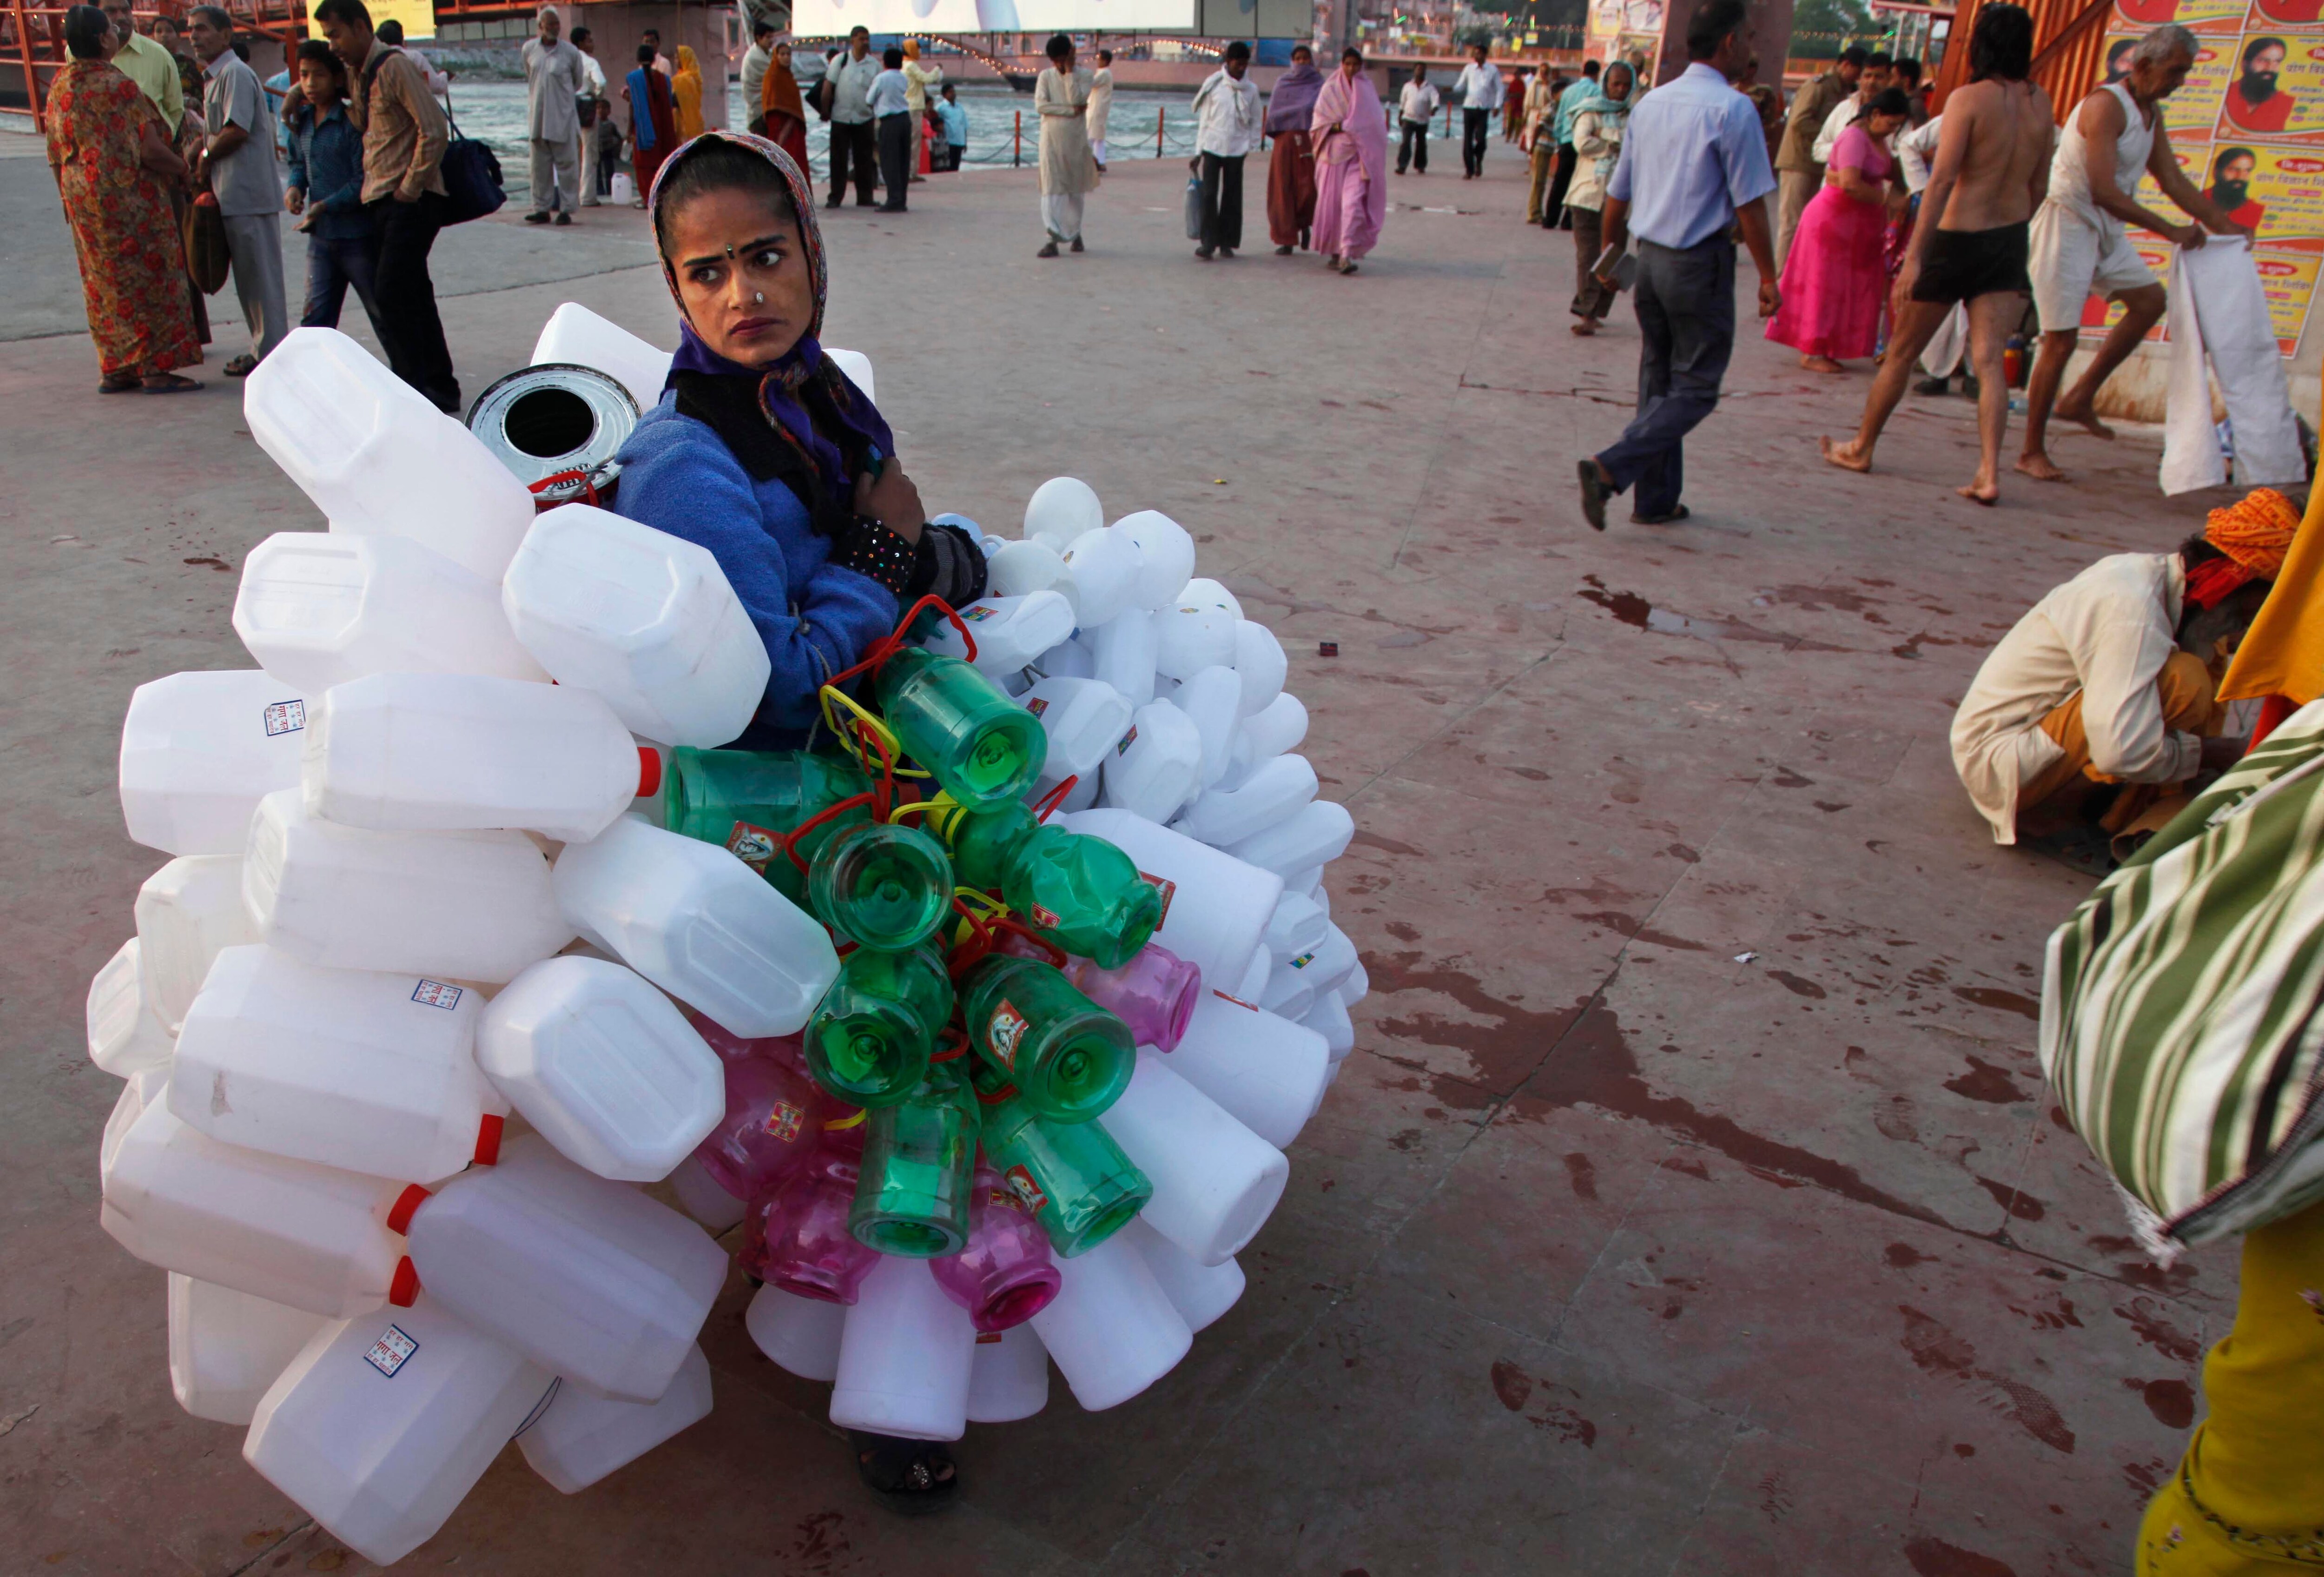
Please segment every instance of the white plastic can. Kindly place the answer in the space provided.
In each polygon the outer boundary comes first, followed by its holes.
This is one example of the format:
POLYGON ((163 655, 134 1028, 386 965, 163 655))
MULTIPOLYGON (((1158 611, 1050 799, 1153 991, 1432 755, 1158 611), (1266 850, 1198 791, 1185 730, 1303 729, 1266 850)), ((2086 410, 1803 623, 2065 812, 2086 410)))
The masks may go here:
POLYGON ((118 765, 119 793, 128 834, 136 843, 179 855, 240 854, 256 804, 265 794, 298 784, 307 706, 304 696, 263 669, 181 672, 142 685, 134 692, 124 724, 118 765))
POLYGON ((1168 701, 1156 701, 1136 709, 1130 727, 1105 761, 1100 803, 1157 823, 1167 822, 1197 790, 1202 767, 1202 739, 1192 719, 1168 701))
POLYGON ((829 1416, 837 1426, 907 1438, 945 1441, 960 1439, 966 1424, 975 1332, 968 1313, 945 1296, 925 1260, 883 1254, 860 1285, 857 1302, 847 1307, 829 1416))
POLYGON ((352 339, 334 328, 296 328, 254 371, 244 384, 244 414, 255 442, 309 496, 338 532, 399 535, 415 540, 489 581, 499 580, 534 518, 533 495, 458 420, 441 412, 352 339))
POLYGON ((1136 708, 1154 701, 1157 686, 1155 616, 1140 608, 1131 608, 1084 636, 1093 648, 1094 677, 1111 685, 1136 708))
POLYGON ((1059 551, 1077 538, 1105 524, 1102 507, 1097 494, 1086 483, 1073 477, 1054 477, 1038 486, 1028 501, 1023 521, 1024 538, 1044 540, 1059 551))
POLYGON ((1109 685, 1094 678, 1050 676, 1038 680, 1019 700, 1039 719, 1049 742, 1040 782, 1050 787, 1070 776, 1094 781, 1095 775, 1130 724, 1132 709, 1125 698, 1109 685))
POLYGON ((1119 1232, 1083 1254, 1056 1262, 1062 1282, 1058 1296, 1029 1322, 1084 1410, 1102 1411, 1134 1398, 1173 1369, 1190 1349, 1193 1333, 1132 1242, 1119 1232))
POLYGON ((1320 1102, 1333 1060, 1324 1036, 1263 1010, 1245 999, 1205 990, 1177 1047, 1167 1055, 1170 1068, 1264 1140, 1280 1150, 1292 1143, 1320 1102))
POLYGON ((722 1062, 669 999, 633 972, 618 964, 568 954, 536 963, 508 984, 484 1011, 476 1042, 476 1062, 493 1084, 562 1155, 603 1177, 636 1182, 658 1181, 687 1157, 725 1114, 722 1062))
MULTIPOLYGON (((988 596, 956 611, 976 645, 973 666, 990 677, 1012 674, 1036 661, 1041 654, 1069 638, 1076 626, 1073 604, 1059 592, 1046 589, 1018 596, 988 596)), ((926 642, 927 650, 944 657, 964 658, 969 650, 949 622, 940 623, 926 642)))
POLYGON ((1245 1290, 1246 1277, 1238 1262, 1231 1258, 1214 1266, 1204 1266, 1157 1231, 1141 1217, 1124 1227, 1121 1235, 1135 1245, 1162 1289, 1193 1332, 1199 1333, 1231 1308, 1245 1290))
POLYGON ((1153 1184, 1154 1194, 1140 1217, 1203 1265, 1216 1266, 1240 1251, 1255 1236, 1281 1197, 1288 1175, 1288 1160, 1170 1067, 1164 1053, 1139 1050, 1134 1076, 1105 1117, 1106 1131, 1153 1184))
POLYGON ((826 1383, 835 1380, 847 1309, 841 1305, 798 1296, 770 1283, 760 1287, 745 1312, 745 1326, 753 1342, 767 1357, 788 1372, 809 1380, 826 1383))
POLYGON ((708 1415, 713 1403, 712 1374, 706 1357, 697 1344, 686 1359, 668 1390, 656 1401, 643 1404, 602 1398, 558 1382, 549 1400, 518 1433, 515 1441, 530 1466, 559 1492, 576 1494, 649 1452, 708 1415))
POLYGON ((1071 575, 1074 588, 1074 600, 1078 623, 1088 628, 1101 627, 1135 603, 1142 561, 1138 544, 1130 537, 1110 528, 1086 531, 1068 544, 1061 556, 1071 575))
POLYGON ((970 1423, 991 1424, 1015 1422, 1038 1414, 1047 1405, 1049 1385, 1048 1354, 1030 1323, 1020 1323, 1001 1332, 976 1333, 966 1416, 970 1423))
POLYGON ((526 537, 503 583, 503 606, 520 641, 560 684, 599 693, 632 732, 659 743, 712 748, 740 736, 762 701, 771 666, 763 641, 712 553, 700 546, 586 504, 567 504, 542 514, 526 537))
POLYGON ((141 886, 135 905, 144 986, 165 1030, 177 1034, 188 1010, 221 949, 255 941, 258 929, 243 902, 240 856, 182 856, 165 864, 141 886))
POLYGON ((473 1053, 480 1001, 474 989, 425 977, 320 968, 260 945, 225 949, 188 1014, 171 1065, 170 1108, 180 1120, 223 1143, 410 1183, 431 1183, 496 1154, 507 1104, 478 1069, 473 1053))
POLYGON ((1150 613, 1171 606, 1189 582, 1196 558, 1196 547, 1190 534, 1175 521, 1157 511, 1139 511, 1115 522, 1111 530, 1130 540, 1139 550, 1140 567, 1131 604, 1150 613))
POLYGON ((367 674, 396 671, 465 673, 539 681, 548 677, 514 637, 501 606, 497 585, 408 537, 298 531, 278 533, 259 543, 245 558, 231 622, 245 647, 268 672, 309 695, 367 674))
POLYGON ((561 302, 546 323, 533 347, 530 364, 561 363, 590 368, 612 377, 625 387, 641 411, 651 410, 659 401, 667 381, 673 355, 576 302, 561 302))
POLYGON ((636 1189, 596 1176, 560 1157, 536 1134, 506 1143, 498 1165, 461 1174, 418 1207, 410 1222, 409 1241, 420 1282, 450 1311, 575 1385, 613 1399, 650 1403, 664 1395, 693 1346, 725 1275, 729 1257, 697 1225, 636 1189))
POLYGON ((349 827, 309 815, 300 788, 266 796, 253 816, 249 852, 244 862, 244 898, 263 942, 318 965, 417 974, 497 984, 563 947, 576 934, 554 901, 548 862, 533 840, 515 831, 387 832, 349 827))
POLYGON ((1231 789, 1212 788, 1195 799, 1176 824, 1184 832, 1214 846, 1231 846, 1287 820, 1315 798, 1320 784, 1314 769, 1303 755, 1282 755, 1259 762, 1231 789))
POLYGON ((245 1461, 328 1531, 367 1560, 391 1565, 435 1535, 534 1408, 554 1379, 504 1344, 461 1321, 433 1298, 423 1296, 411 1307, 349 1319, 318 1333, 261 1399, 242 1451, 245 1461))
POLYGON ((167 1312, 170 1368, 173 1395, 186 1413, 204 1420, 247 1427, 263 1394, 319 1330, 334 1323, 328 1318, 173 1272, 168 1275, 167 1312))
POLYGON ((838 973, 838 957, 827 931, 726 849, 650 825, 635 815, 622 816, 594 841, 567 845, 555 863, 554 891, 569 925, 652 982, 741 1038, 756 1038, 792 1034, 802 1028, 838 973))
POLYGON ((144 986, 140 940, 133 936, 93 977, 85 1006, 87 1042, 91 1061, 101 1070, 125 1079, 145 1069, 165 1065, 173 1053, 174 1040, 152 1005, 144 986))
POLYGON ((302 788, 309 813, 341 825, 390 832, 522 828, 561 842, 591 839, 659 781, 660 758, 650 747, 640 747, 604 700, 583 689, 460 673, 383 673, 353 680, 327 690, 310 716, 302 769, 302 788))

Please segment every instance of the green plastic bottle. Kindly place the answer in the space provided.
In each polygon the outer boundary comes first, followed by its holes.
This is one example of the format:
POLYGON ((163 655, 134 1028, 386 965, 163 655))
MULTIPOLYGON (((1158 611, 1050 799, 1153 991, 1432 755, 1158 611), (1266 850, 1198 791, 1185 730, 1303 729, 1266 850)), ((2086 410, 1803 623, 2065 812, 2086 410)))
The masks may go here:
POLYGON ((938 831, 951 841, 956 873, 970 887, 999 890, 1022 920, 1065 952, 1111 969, 1123 965, 1145 946, 1163 918, 1161 896, 1125 853, 1102 839, 1038 823, 1030 808, 1014 801, 975 811, 954 809, 932 817, 938 831))
POLYGON ((974 808, 1020 798, 1033 784, 1046 761, 1047 737, 1038 721, 966 661, 907 647, 890 657, 878 672, 877 691, 883 719, 908 752, 959 803, 974 808))
POLYGON ((969 1038, 978 1055, 1020 1091, 1027 1104, 1047 1122, 1070 1125, 1090 1121, 1110 1107, 1128 1084, 1135 1067, 1135 1038, 1119 1018, 1088 1001, 1054 965, 1039 961, 996 954, 979 964, 967 982, 963 1009, 969 1038))
MULTIPOLYGON (((842 757, 798 752, 741 752, 679 747, 673 752, 664 779, 664 825, 670 830, 727 847, 796 902, 806 905, 806 879, 797 865, 780 853, 779 842, 802 823, 833 805, 870 790, 870 779, 853 761, 842 757)), ((840 830, 872 822, 869 807, 856 807, 816 828, 802 843, 801 858, 810 860, 840 830)))
POLYGON ((807 895, 813 912, 835 931, 867 948, 898 952, 915 947, 935 933, 949 909, 954 891, 953 864, 939 841, 918 827, 897 822, 853 826, 822 843, 807 872, 807 895))
POLYGON ((931 1065, 923 1082, 904 1102, 872 1111, 848 1227, 858 1241, 886 1254, 930 1259, 960 1251, 968 1242, 971 1197, 981 1114, 974 1092, 956 1063, 931 1065))
POLYGON ((982 1112, 982 1141, 987 1158, 1044 1230, 1056 1256, 1069 1259, 1097 1246, 1135 1217, 1153 1195, 1152 1185, 1096 1121, 1058 1125, 1041 1120, 1016 1090, 990 1067, 980 1067, 973 1076, 982 1112))
POLYGON ((840 973, 806 1027, 805 1048, 809 1072, 827 1093, 852 1104, 873 1109, 894 1105, 909 1098, 925 1078, 937 1034, 949 1017, 955 996, 941 957, 931 945, 898 952, 882 952, 860 946, 842 960, 840 973))

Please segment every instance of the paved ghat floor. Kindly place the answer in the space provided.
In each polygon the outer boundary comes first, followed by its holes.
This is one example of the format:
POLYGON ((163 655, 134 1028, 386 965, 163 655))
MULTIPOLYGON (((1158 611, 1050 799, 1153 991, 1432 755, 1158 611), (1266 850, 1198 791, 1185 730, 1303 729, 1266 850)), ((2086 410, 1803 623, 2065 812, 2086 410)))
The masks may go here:
MULTIPOLYGON (((1374 981, 1352 1061, 1295 1151, 1291 1192, 1244 1261, 1250 1290, 1165 1383, 1111 1415, 1081 1415, 1059 1382, 1038 1421, 969 1433, 963 1507, 936 1524, 898 1522, 866 1503, 815 1388, 777 1371, 748 1342, 738 1276, 705 1330, 720 1398, 711 1418, 598 1487, 567 1500, 507 1452, 412 1570, 1065 1573, 1889 1573, 1965 1577, 2126 1571, 2135 1517, 2198 1409, 2197 1359, 2232 1311, 2233 1257, 2213 1250, 2161 1274, 2135 1250, 2105 1184, 2044 1097, 2033 1050, 2041 942, 2089 882, 1991 844, 1951 777, 1950 710, 1987 647, 2038 594, 2101 553, 2173 543, 2215 499, 2160 500, 2151 443, 2062 439, 2071 488, 2011 481, 1997 512, 1961 504, 1974 434, 1960 400, 1911 401, 1869 478, 1816 466, 1813 438, 1852 422, 1866 377, 1817 378, 1747 329, 1722 409, 1692 444, 1687 525, 1589 533, 1572 505, 1572 459, 1618 430, 1637 349, 1627 307, 1594 342, 1566 336, 1572 240, 1521 226, 1520 161, 1497 142, 1488 180, 1399 179, 1381 250, 1351 280, 1268 254, 1255 198, 1243 257, 1203 266, 1187 256, 1175 165, 1130 166, 1090 202, 1087 255, 1041 263, 1030 172, 918 187, 908 217, 831 214, 831 341, 865 350, 927 498, 1013 532, 1030 488, 1059 472, 1086 477, 1114 513, 1159 507, 1199 534, 1203 563, 1280 633, 1314 722, 1307 752, 1361 829, 1329 884, 1374 981)), ((83 337, 0 345, 0 718, 10 812, 0 830, 0 1551, 11 1572, 364 1570, 240 1462, 238 1433, 182 1416, 165 1375, 162 1274, 132 1262, 97 1228, 97 1137, 117 1087, 81 1050, 85 982, 129 931, 134 886, 161 862, 121 833, 112 756, 130 687, 174 669, 247 665, 226 620, 243 554, 267 532, 322 523, 248 441, 231 384, 171 401, 99 400, 83 337)), ((492 292, 479 263, 514 238, 483 226, 444 243, 447 319, 469 393, 520 362, 546 314, 570 298, 668 341, 671 313, 650 265, 492 292)), ((634 256, 641 215, 603 210, 584 227, 608 260, 634 256)))

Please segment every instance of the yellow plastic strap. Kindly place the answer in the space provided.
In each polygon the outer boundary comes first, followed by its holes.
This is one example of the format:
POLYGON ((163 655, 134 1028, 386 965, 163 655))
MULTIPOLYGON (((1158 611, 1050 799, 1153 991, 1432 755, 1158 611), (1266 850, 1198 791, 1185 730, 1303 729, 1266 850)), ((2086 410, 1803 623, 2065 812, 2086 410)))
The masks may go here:
MULTIPOLYGON (((883 770, 856 735, 856 726, 869 726, 889 749, 890 761, 899 761, 905 754, 895 734, 875 715, 835 687, 825 685, 818 692, 825 721, 838 739, 852 752, 866 772, 876 777, 883 770), (835 704, 851 715, 851 725, 844 725, 834 710, 835 704)), ((926 779, 933 775, 924 770, 898 766, 890 769, 896 778, 926 779)))
POLYGON ((849 1117, 826 1122, 822 1126, 825 1131, 843 1130, 863 1123, 868 1119, 868 1109, 859 1109, 849 1117))

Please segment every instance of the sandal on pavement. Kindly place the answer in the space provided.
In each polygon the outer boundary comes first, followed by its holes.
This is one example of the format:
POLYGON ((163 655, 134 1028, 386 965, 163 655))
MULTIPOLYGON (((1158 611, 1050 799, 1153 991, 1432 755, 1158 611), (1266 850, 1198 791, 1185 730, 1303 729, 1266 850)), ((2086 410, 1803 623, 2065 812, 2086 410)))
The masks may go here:
POLYGON ((140 387, 140 377, 134 374, 118 374, 103 376, 97 390, 102 394, 111 394, 133 391, 140 387))
POLYGON ((1582 512, 1586 521, 1594 530, 1602 532, 1605 529, 1606 503, 1614 491, 1603 475, 1594 457, 1584 457, 1576 464, 1581 489, 1582 512))
POLYGON ((244 353, 229 360, 221 370, 226 376, 237 378, 245 377, 258 365, 257 357, 248 353, 244 353))
POLYGON ((1060 255, 1059 247, 1054 239, 1044 244, 1036 254, 1037 258, 1054 258, 1060 255))
POLYGON ((889 1508, 903 1516, 923 1516, 944 1510, 952 1504, 957 1489, 957 1471, 948 1452, 940 1443, 890 1437, 860 1431, 849 1431, 861 1478, 889 1508))
POLYGON ((1082 237, 1076 235, 1070 243, 1070 251, 1076 254, 1081 254, 1085 250, 1082 237))
POLYGON ((1631 523, 1642 525, 1658 525, 1681 521, 1691 518, 1691 512, 1687 506, 1682 503, 1675 506, 1668 513, 1657 516, 1649 516, 1635 513, 1630 518, 1631 523))
POLYGON ((138 385, 143 392, 151 394, 166 394, 200 390, 203 385, 198 381, 163 372, 146 378, 138 385))

